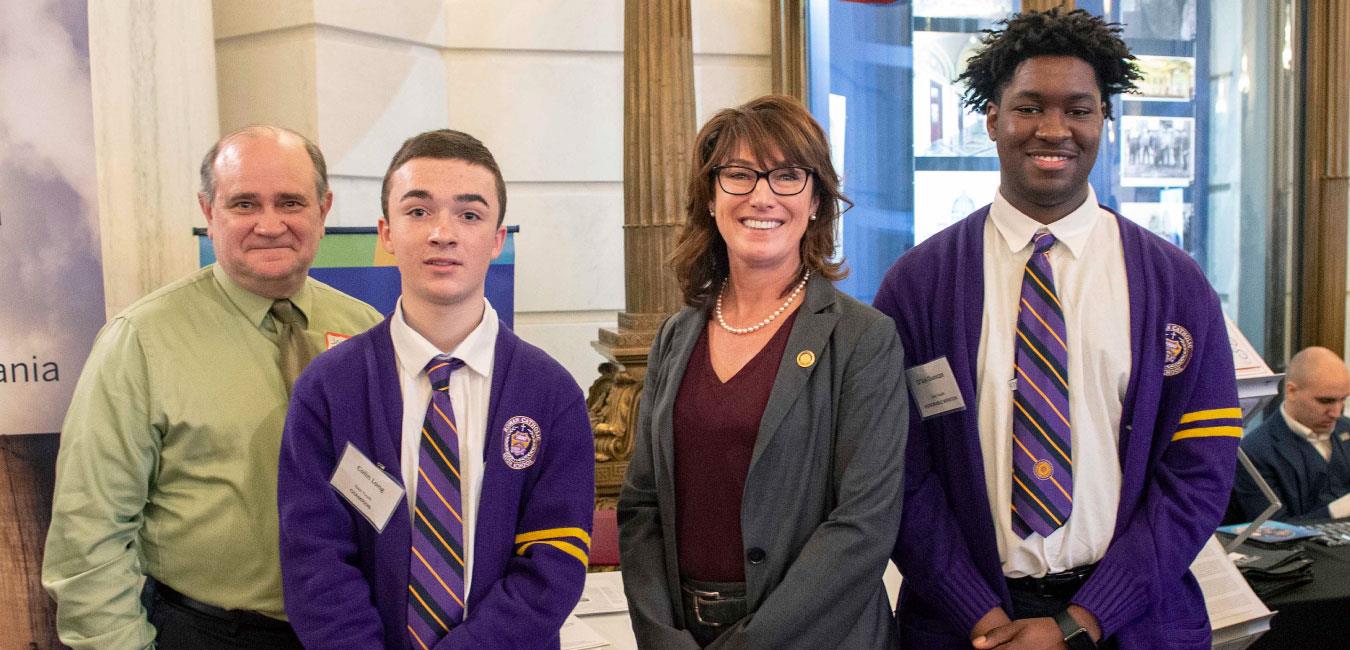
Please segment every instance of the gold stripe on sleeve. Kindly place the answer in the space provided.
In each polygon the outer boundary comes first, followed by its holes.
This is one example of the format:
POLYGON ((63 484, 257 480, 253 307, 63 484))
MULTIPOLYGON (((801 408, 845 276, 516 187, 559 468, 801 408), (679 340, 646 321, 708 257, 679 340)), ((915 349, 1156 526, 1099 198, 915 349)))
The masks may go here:
POLYGON ((1213 437, 1229 437, 1242 438, 1242 431, 1241 427, 1233 426, 1218 426, 1214 427, 1201 427, 1177 431, 1170 440, 1175 441, 1192 438, 1213 437))

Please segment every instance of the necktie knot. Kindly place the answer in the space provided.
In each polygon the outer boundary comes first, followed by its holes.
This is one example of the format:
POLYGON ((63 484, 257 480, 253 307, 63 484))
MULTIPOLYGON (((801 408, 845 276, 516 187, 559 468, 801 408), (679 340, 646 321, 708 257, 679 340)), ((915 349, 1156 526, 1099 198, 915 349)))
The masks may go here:
POLYGON ((1047 231, 1037 232, 1033 237, 1034 254, 1044 254, 1053 246, 1056 240, 1053 234, 1047 231))
POLYGON ((446 390, 449 378, 452 372, 462 367, 464 363, 461 359, 444 355, 437 355, 428 362, 426 370, 434 390, 446 390))
POLYGON ((284 325, 293 325, 303 329, 304 325, 304 319, 300 312, 290 300, 286 299, 278 299, 273 302, 269 312, 275 320, 284 325))

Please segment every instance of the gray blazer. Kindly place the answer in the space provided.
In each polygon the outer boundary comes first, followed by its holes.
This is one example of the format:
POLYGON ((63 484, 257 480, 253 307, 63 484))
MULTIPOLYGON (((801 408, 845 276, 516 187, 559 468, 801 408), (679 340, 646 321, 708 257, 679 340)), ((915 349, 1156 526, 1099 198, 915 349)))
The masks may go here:
MULTIPOLYGON (((882 576, 897 535, 901 512, 902 466, 909 418, 901 346, 892 320, 835 289, 828 280, 810 279, 760 424, 740 505, 749 615, 722 635, 711 648, 898 648, 882 576), (813 351, 815 363, 800 368, 799 353, 813 351)), ((652 346, 639 415, 635 448, 618 503, 623 580, 637 642, 641 648, 698 648, 684 626, 680 592, 673 479, 673 407, 689 357, 707 320, 706 311, 687 308, 666 319, 652 346)))

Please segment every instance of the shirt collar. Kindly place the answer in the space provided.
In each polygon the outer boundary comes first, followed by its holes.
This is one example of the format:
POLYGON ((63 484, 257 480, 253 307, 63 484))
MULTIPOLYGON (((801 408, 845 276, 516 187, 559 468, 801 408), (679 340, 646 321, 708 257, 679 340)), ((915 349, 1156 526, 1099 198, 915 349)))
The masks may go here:
POLYGON ((1316 433, 1308 427, 1297 421, 1287 412, 1285 404, 1281 404, 1280 413, 1289 429, 1301 437, 1313 443, 1329 440, 1332 432, 1322 435, 1316 433))
MULTIPOLYGON (((449 356, 461 359, 467 368, 485 378, 491 371, 499 325, 498 316, 488 300, 484 297, 484 313, 479 323, 454 350, 448 352, 449 356)), ((432 358, 446 353, 437 347, 406 323, 402 309, 402 301, 400 297, 390 323, 390 333, 395 352, 401 365, 412 372, 423 372, 426 365, 432 358)))
MULTIPOLYGON (((274 300, 254 293, 242 287, 229 276, 217 262, 212 268, 213 277, 233 305, 248 318, 249 322, 260 328, 264 326, 274 300)), ((296 294, 289 299, 309 322, 308 314, 313 300, 313 291, 307 279, 296 294)))
POLYGON ((1084 203, 1064 217, 1049 225, 1042 224, 1021 212, 1005 199, 1000 189, 990 209, 990 217, 1011 252, 1016 253, 1030 245, 1033 235, 1043 229, 1048 230, 1057 240, 1065 245, 1074 258, 1081 257, 1094 226, 1100 222, 1103 211, 1098 205, 1094 190, 1089 184, 1088 195, 1084 203))

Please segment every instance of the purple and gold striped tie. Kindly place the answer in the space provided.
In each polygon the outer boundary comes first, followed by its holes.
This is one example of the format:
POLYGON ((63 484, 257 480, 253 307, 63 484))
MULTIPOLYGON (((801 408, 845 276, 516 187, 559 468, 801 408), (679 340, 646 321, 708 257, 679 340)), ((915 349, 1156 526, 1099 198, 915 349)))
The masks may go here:
POLYGON ((460 485, 459 438, 448 387, 449 375, 464 364, 460 359, 437 356, 428 363, 426 370, 433 389, 422 431, 418 465, 418 479, 413 520, 409 583, 407 627, 414 649, 428 650, 463 619, 465 592, 463 538, 460 485))
POLYGON ((1068 377, 1068 357, 1065 321, 1055 286, 1048 253, 1056 240, 1049 232, 1039 232, 1033 238, 1034 250, 1026 265, 1021 289, 1015 344, 1015 383, 1013 421, 1012 528, 1023 539, 1035 532, 1045 537, 1061 527, 1071 514, 1073 489, 1068 377))

